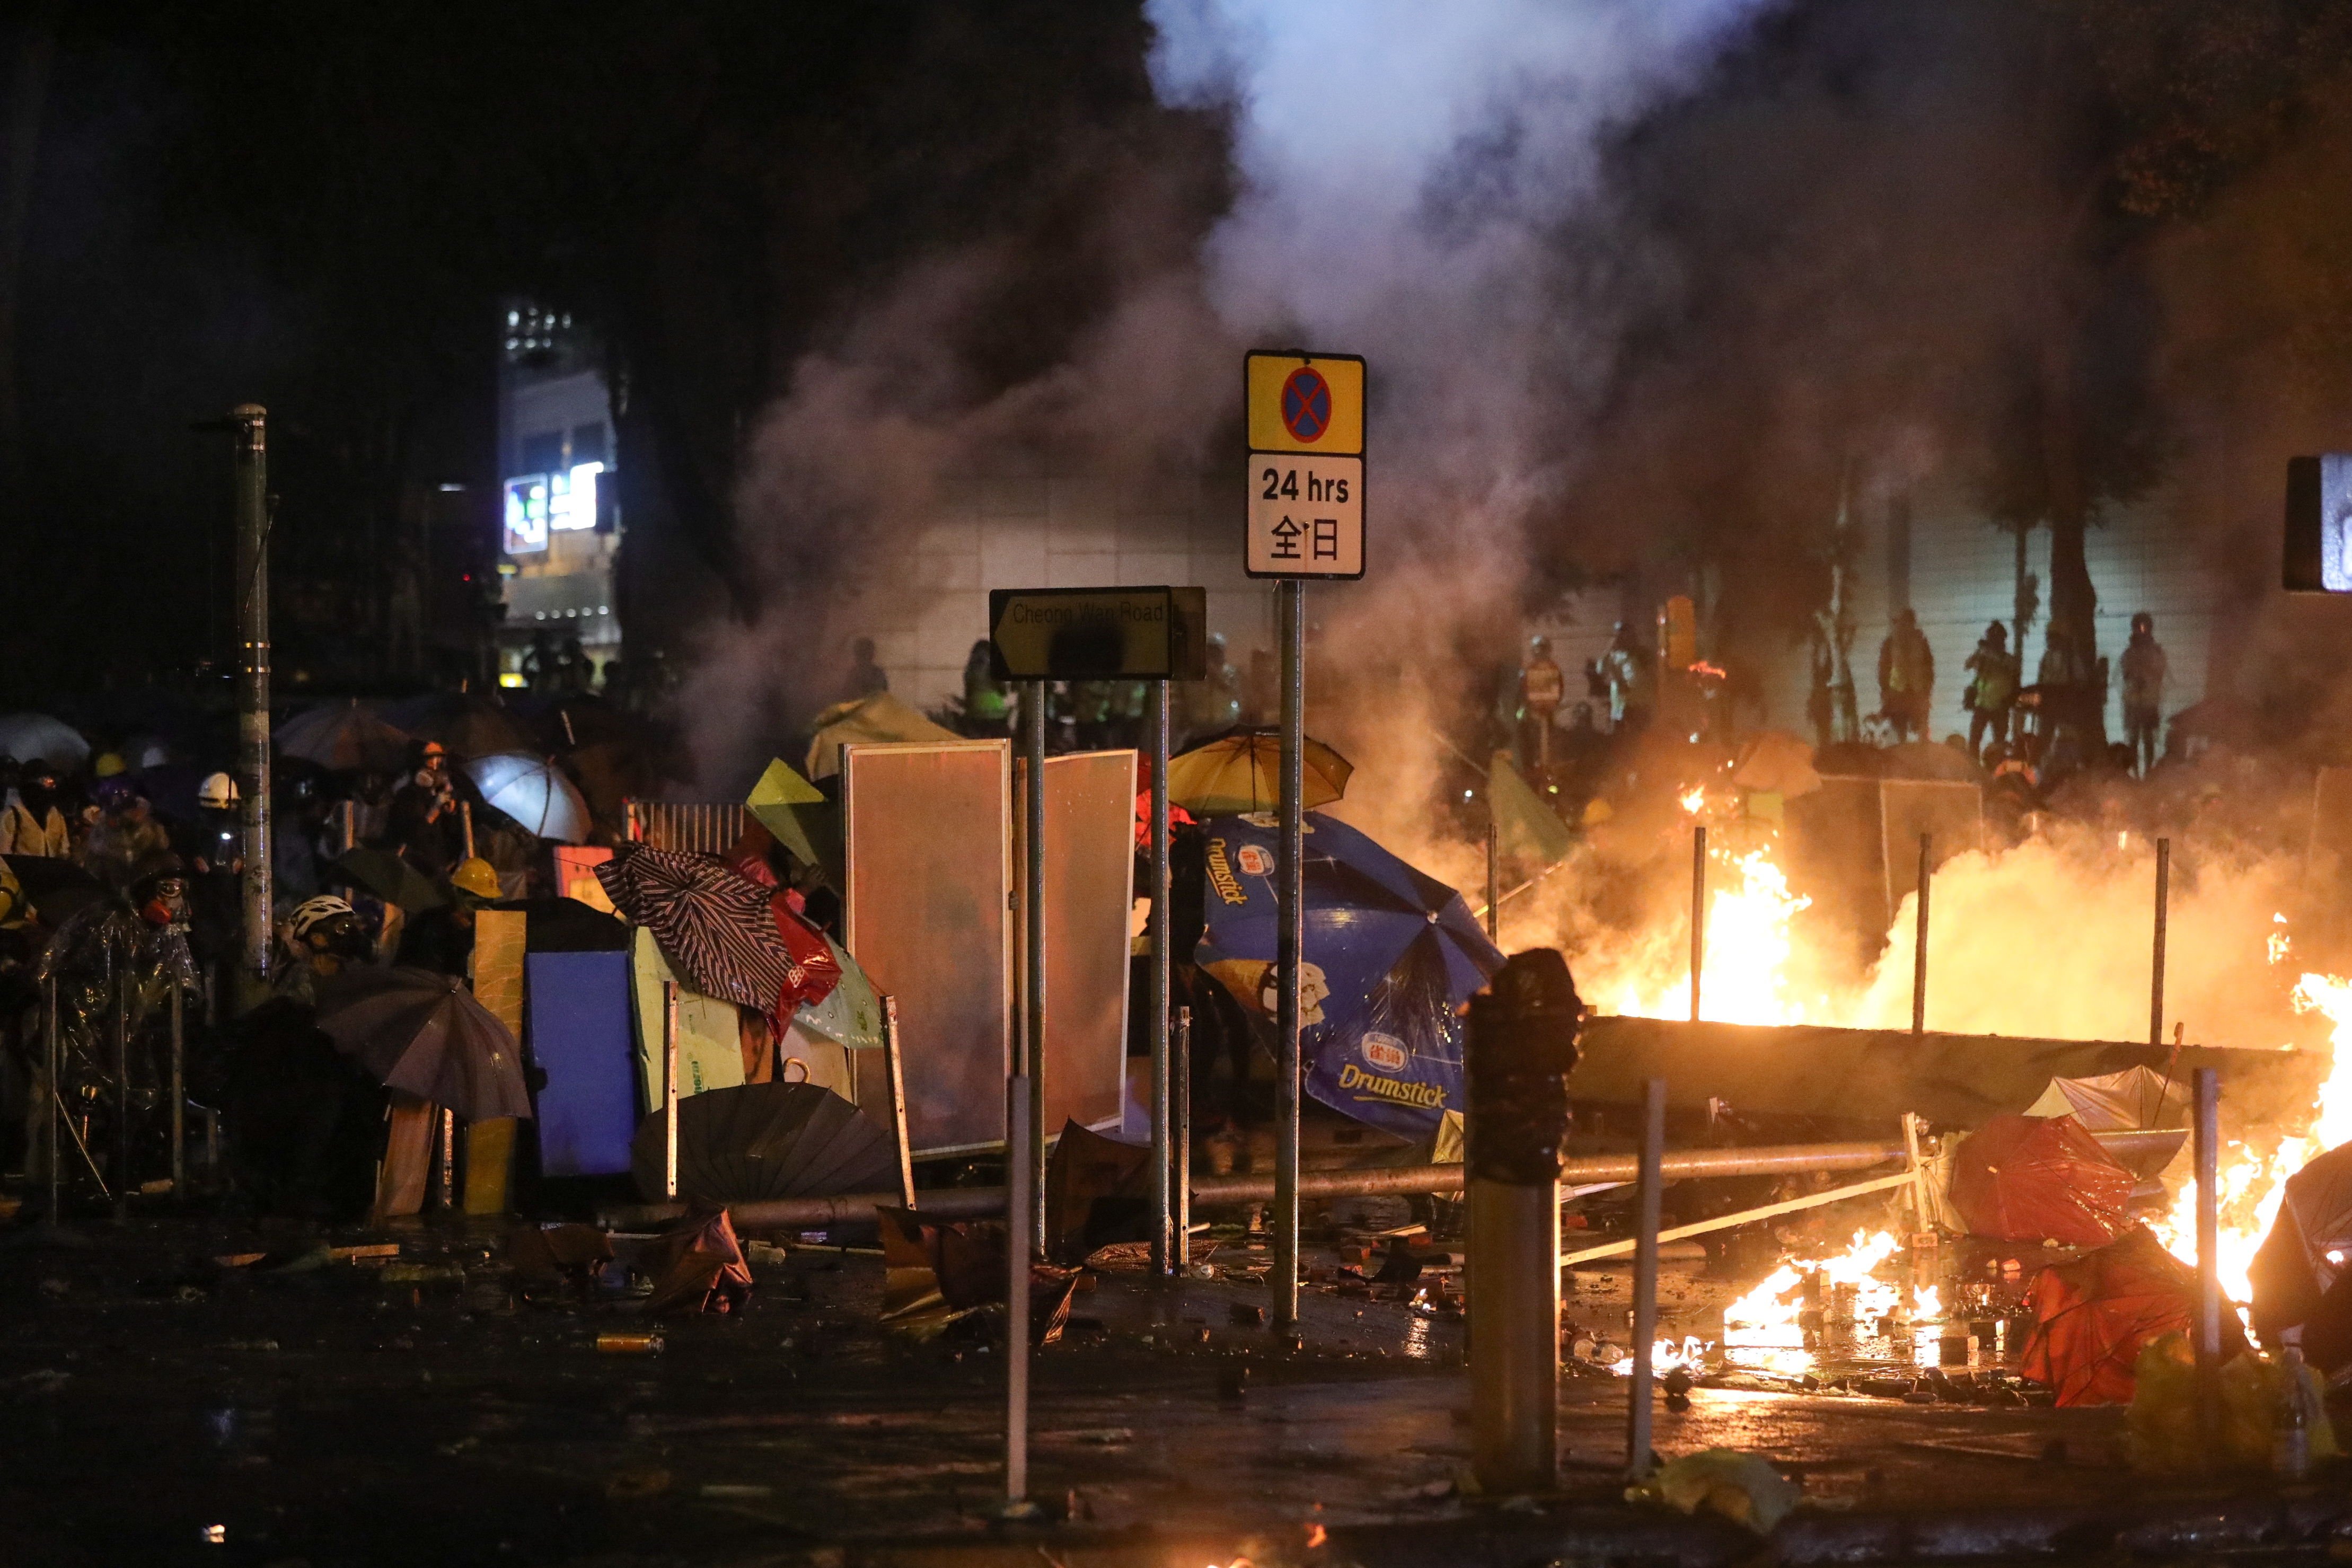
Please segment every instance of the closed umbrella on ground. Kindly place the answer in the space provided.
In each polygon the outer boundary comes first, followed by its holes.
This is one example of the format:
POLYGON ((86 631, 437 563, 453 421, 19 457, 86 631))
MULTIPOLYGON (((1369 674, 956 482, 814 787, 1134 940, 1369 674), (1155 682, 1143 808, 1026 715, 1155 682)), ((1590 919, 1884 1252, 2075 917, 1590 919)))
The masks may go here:
MULTIPOLYGON (((1236 730, 1216 737, 1173 758, 1169 764, 1168 782, 1171 800, 1198 816, 1251 814, 1276 810, 1279 803, 1280 735, 1272 730, 1236 730)), ((1353 765, 1330 746, 1310 737, 1305 741, 1302 760, 1304 782, 1302 809, 1310 810, 1343 797, 1353 765)))
POLYGON ((773 890, 741 877, 713 857, 644 846, 595 868, 595 874, 615 908, 634 922, 650 929, 668 963, 701 993, 755 1008, 773 1020, 793 1008, 811 993, 812 977, 783 945, 772 903, 773 890))
MULTIPOLYGON (((898 1167, 888 1135, 841 1096, 815 1085, 772 1081, 707 1090, 677 1100, 679 1196, 690 1201, 723 1204, 896 1189, 898 1167)), ((665 1194, 667 1110, 642 1122, 632 1147, 632 1169, 641 1192, 650 1199, 665 1194)))
POLYGON ((569 844, 585 843, 591 829, 591 813, 578 788, 550 761, 520 752, 503 752, 472 759, 463 765, 486 802, 536 837, 569 844))
POLYGON ((457 978, 419 969, 363 967, 347 971, 320 987, 318 1024, 341 1051, 386 1085, 447 1108, 470 1121, 533 1115, 519 1045, 505 1025, 480 1005, 457 978))
POLYGON ((16 712, 0 717, 0 753, 22 762, 38 759, 58 768, 74 769, 82 764, 91 753, 88 742, 73 728, 48 715, 34 712, 16 712))
POLYGON ((278 725, 272 743, 281 756, 309 761, 331 771, 399 771, 407 758, 411 737, 353 700, 316 705, 278 725))

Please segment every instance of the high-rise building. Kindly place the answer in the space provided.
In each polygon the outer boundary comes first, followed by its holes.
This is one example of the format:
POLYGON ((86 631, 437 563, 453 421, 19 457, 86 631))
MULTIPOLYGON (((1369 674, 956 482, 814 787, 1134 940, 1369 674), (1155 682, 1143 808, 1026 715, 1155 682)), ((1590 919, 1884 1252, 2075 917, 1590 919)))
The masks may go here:
POLYGON ((499 678, 503 686, 553 680, 552 663, 564 659, 573 639, 594 673, 584 677, 592 685, 621 647, 614 590, 615 559, 622 536, 611 404, 596 343, 571 315, 519 300, 506 310, 498 403, 499 466, 502 478, 499 572, 507 614, 499 636, 499 678))

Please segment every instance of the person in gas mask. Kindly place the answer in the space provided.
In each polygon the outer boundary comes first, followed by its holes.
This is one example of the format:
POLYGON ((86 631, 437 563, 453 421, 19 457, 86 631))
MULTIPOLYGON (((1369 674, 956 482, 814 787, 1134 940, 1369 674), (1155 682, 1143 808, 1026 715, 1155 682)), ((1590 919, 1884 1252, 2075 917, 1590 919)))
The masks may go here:
POLYGON ((24 765, 16 796, 0 814, 0 854, 59 858, 68 857, 72 843, 66 817, 58 804, 58 775, 41 760, 36 759, 24 765))

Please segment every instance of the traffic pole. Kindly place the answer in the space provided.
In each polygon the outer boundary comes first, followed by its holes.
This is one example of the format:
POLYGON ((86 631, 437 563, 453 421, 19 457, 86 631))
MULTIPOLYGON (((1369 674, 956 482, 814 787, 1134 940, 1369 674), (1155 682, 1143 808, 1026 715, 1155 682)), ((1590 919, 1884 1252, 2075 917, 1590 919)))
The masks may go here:
POLYGON ((1695 826, 1689 930, 1690 942, 1689 1014, 1691 1023, 1699 1022, 1701 1017, 1702 981, 1706 947, 1706 827, 1702 824, 1695 826))
POLYGON ((1030 1142, 1031 1086, 1027 1075, 1015 1074, 1007 1082, 1007 1292, 1005 1482, 1004 1512, 1008 1517, 1030 1517, 1036 1510, 1028 1500, 1028 1436, 1031 1317, 1030 1300, 1032 1239, 1031 1168, 1024 1153, 1030 1142))
POLYGON ((2149 1043, 2155 1046, 2162 1046, 2166 1014, 2166 977, 2168 912, 2168 881, 2169 839, 2162 837, 2157 840, 2156 879, 2155 885, 2149 1043))
POLYGON ((1191 1048, 1192 1008, 1185 1006, 1178 1009, 1171 1067, 1171 1132, 1174 1143, 1174 1264, 1180 1273, 1190 1265, 1192 1126, 1191 1101, 1191 1048))
POLYGON ((1915 965, 1912 1017, 1912 1032, 1916 1039, 1924 1036, 1925 1015, 1928 965, 1928 937, 1932 864, 1930 834, 1923 833, 1919 836, 1915 930, 1915 965))
POLYGON ((1276 615, 1280 622, 1282 681, 1277 875, 1277 1069, 1276 1194, 1273 1219, 1274 1328, 1287 1333, 1298 1318, 1300 1202, 1298 1185, 1301 1056, 1301 966, 1303 939, 1303 756, 1304 641, 1303 583, 1288 578, 1279 584, 1276 615))
POLYGON ((270 644, 268 595, 268 510, 265 408, 247 403, 233 409, 228 419, 236 437, 234 499, 236 530, 235 563, 239 651, 237 752, 243 870, 237 1012, 258 1005, 268 996, 272 940, 272 889, 270 839, 270 644))
POLYGON ((679 1193, 678 1173, 678 1041, 679 1021, 678 984, 674 980, 663 981, 663 1100, 665 1115, 665 1195, 675 1202, 679 1193))
POLYGON ((1152 1155, 1153 1263, 1155 1277, 1164 1279, 1173 1275, 1180 1248, 1175 1239, 1171 1160, 1171 1080, 1170 1015, 1171 964, 1170 908, 1172 891, 1168 774, 1171 747, 1171 683, 1165 679, 1153 681, 1150 721, 1150 963, 1148 994, 1150 1063, 1150 1137, 1152 1155))
POLYGON ((1024 1200, 1034 1211, 1026 1218, 1033 1236, 1043 1235, 1044 1144, 1043 1136, 1044 1052, 1046 1036, 1046 942, 1044 858, 1046 681, 1031 681, 1024 713, 1026 738, 1024 843, 1024 1053, 1019 1071, 1028 1098, 1022 1136, 1009 1147, 1008 1157, 1022 1162, 1024 1200))

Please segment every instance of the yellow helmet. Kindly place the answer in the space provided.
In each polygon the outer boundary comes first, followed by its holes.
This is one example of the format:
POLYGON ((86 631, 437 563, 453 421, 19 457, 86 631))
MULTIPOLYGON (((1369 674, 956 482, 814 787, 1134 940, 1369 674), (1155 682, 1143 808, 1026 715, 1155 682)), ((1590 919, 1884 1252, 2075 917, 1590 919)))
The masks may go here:
POLYGON ((124 759, 116 752, 110 752, 99 755, 93 764, 93 776, 99 780, 123 774, 128 771, 124 759))
POLYGON ((476 857, 462 861, 451 874, 449 880, 453 888, 485 900, 496 900, 503 895, 497 873, 488 860, 476 857))

